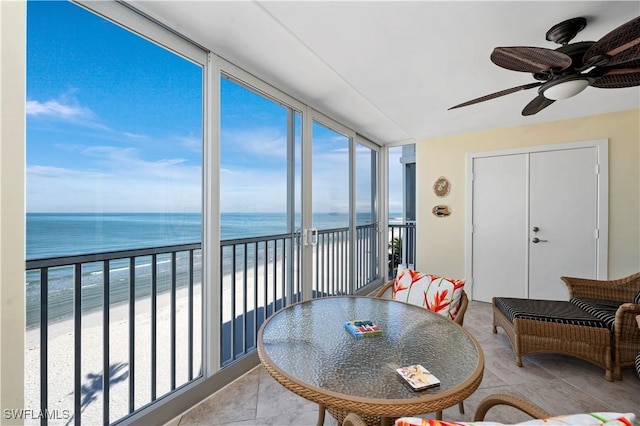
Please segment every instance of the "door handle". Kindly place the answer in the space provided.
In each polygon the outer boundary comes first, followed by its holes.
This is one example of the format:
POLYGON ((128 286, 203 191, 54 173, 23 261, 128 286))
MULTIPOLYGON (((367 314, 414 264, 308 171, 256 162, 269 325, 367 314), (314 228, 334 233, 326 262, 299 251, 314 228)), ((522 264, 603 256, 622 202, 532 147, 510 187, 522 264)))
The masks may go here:
POLYGON ((548 240, 543 240, 536 237, 532 239, 532 242, 535 243, 544 242, 548 242, 548 240))
POLYGON ((303 238, 302 238, 304 246, 317 246, 318 242, 318 232, 317 228, 313 227, 315 228, 304 229, 303 232, 303 238))

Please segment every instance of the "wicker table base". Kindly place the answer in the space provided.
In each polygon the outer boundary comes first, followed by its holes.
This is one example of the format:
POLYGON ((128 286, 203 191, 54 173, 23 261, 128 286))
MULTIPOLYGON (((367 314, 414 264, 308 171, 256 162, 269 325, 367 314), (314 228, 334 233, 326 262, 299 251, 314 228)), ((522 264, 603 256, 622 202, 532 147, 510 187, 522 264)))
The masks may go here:
POLYGON ((522 356, 537 353, 551 353, 567 355, 584 360, 604 369, 606 380, 613 381, 611 333, 609 329, 603 328, 562 323, 536 319, 514 318, 512 322, 497 306, 494 297, 493 304, 493 332, 497 334, 497 326, 502 327, 509 339, 516 356, 516 365, 522 367, 522 356))
MULTIPOLYGON (((365 414, 359 413, 359 417, 369 426, 387 426, 392 424, 398 418, 381 417, 377 416, 373 416, 365 414)), ((342 424, 345 418, 351 411, 344 410, 332 408, 325 409, 337 420, 338 424, 342 424)))

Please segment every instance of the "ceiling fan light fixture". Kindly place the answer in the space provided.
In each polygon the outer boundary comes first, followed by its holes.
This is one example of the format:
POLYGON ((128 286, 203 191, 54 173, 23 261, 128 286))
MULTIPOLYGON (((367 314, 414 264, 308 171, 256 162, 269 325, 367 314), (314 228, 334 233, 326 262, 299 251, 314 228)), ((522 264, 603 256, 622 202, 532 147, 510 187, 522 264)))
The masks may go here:
POLYGON ((537 82, 531 83, 500 91, 471 100, 448 109, 453 109, 486 101, 515 92, 537 87, 538 95, 522 109, 522 116, 534 115, 558 100, 566 99, 575 96, 591 85, 598 88, 620 88, 640 85, 640 15, 608 33, 597 41, 583 41, 575 43, 568 43, 587 25, 586 18, 580 17, 567 20, 552 27, 547 33, 547 40, 562 45, 554 50, 539 47, 517 46, 494 48, 490 58, 493 63, 508 70, 531 73, 537 82))
POLYGON ((587 77, 578 78, 567 80, 554 82, 550 82, 550 84, 541 87, 541 94, 548 99, 553 100, 558 100, 570 98, 580 93, 590 85, 591 81, 587 77))

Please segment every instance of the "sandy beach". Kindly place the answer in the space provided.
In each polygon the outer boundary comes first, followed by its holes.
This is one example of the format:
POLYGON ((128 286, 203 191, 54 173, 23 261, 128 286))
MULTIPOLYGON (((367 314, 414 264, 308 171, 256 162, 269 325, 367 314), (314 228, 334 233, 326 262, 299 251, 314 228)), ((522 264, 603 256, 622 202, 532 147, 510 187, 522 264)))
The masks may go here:
MULTIPOLYGON (((50 420, 49 425, 65 425, 73 423, 74 397, 73 385, 74 375, 74 329, 73 319, 68 319, 50 323, 48 327, 48 409, 56 412, 56 417, 50 420)), ((102 386, 103 364, 103 314, 100 310, 82 315, 81 356, 82 388, 81 424, 101 424, 103 400, 102 386)), ((109 314, 109 363, 111 370, 111 380, 109 404, 111 422, 128 414, 129 397, 129 302, 111 306, 109 314)), ((151 297, 135 301, 135 409, 139 408, 151 402, 151 297)), ((243 313, 245 298, 248 311, 254 310, 254 300, 257 295, 258 307, 273 301, 274 292, 277 299, 281 297, 282 263, 279 259, 275 264, 276 276, 279 284, 274 291, 273 260, 264 265, 247 269, 246 296, 244 292, 244 272, 236 272, 236 316, 243 313), (255 282, 256 273, 258 278, 257 286, 255 282)), ((171 327, 171 296, 168 291, 157 296, 157 348, 155 352, 157 365, 156 398, 171 391, 171 355, 170 351, 171 327)), ((26 331, 25 374, 25 408, 40 411, 40 330, 38 326, 26 331)), ((176 387, 188 382, 188 288, 182 287, 176 291, 176 387)), ((201 285, 194 285, 193 334, 193 378, 199 374, 201 365, 202 337, 201 285)), ((222 282, 223 288, 222 313, 224 322, 231 321, 231 274, 226 274, 222 282)), ((26 425, 39 425, 39 420, 34 418, 25 420, 26 425)))
MULTIPOLYGON (((48 388, 49 410, 55 410, 58 418, 50 420, 50 425, 64 425, 73 423, 73 419, 62 418, 73 414, 74 402, 73 382, 74 376, 74 342, 73 321, 69 319, 50 324, 48 328, 48 388)), ((81 365, 83 390, 81 419, 83 424, 101 424, 103 399, 102 390, 103 360, 103 317, 101 311, 82 315, 82 352, 81 365)), ((129 395, 129 303, 110 307, 109 333, 110 337, 109 363, 111 370, 111 380, 109 408, 112 421, 127 414, 129 395)), ((135 407, 139 408, 151 401, 151 298, 136 300, 135 340, 135 407)), ((157 297, 157 384, 156 395, 160 396, 170 391, 171 354, 170 347, 171 322, 170 293, 164 293, 157 297)), ((26 334, 25 373, 25 408, 39 411, 40 328, 31 328, 26 334)), ((188 381, 188 295, 186 287, 176 291, 176 382, 178 386, 188 381)), ((194 317, 193 326, 194 340, 194 375, 198 375, 201 363, 201 296, 200 285, 194 289, 194 317)), ((39 419, 26 419, 25 425, 39 425, 39 419)))

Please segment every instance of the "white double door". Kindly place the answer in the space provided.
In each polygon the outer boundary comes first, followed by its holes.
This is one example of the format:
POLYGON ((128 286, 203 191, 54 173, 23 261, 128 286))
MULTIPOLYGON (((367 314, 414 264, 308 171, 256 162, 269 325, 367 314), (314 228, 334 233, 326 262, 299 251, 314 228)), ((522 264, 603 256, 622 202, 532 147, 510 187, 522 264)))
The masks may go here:
POLYGON ((490 302, 493 296, 554 300, 568 300, 568 292, 560 277, 564 275, 597 278, 606 277, 606 222, 606 188, 602 194, 606 178, 602 174, 601 158, 606 158, 606 141, 598 144, 571 144, 568 149, 544 148, 509 154, 476 156, 469 158, 472 172, 471 227, 471 270, 472 296, 474 300, 490 302))

